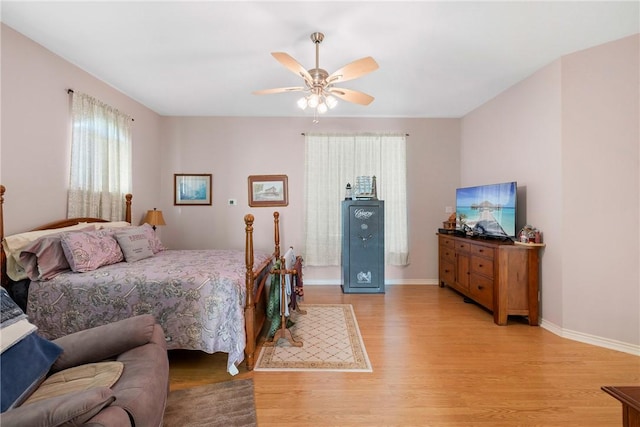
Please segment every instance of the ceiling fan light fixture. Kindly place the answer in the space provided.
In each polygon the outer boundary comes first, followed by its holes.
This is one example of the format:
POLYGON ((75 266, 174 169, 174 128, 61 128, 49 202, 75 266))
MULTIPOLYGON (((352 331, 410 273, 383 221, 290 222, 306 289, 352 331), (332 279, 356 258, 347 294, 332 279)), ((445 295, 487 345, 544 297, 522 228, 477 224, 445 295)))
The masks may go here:
POLYGON ((307 99, 306 97, 302 97, 297 101, 297 105, 300 109, 304 110, 307 108, 308 104, 307 99))
POLYGON ((325 97, 325 102, 329 109, 332 109, 336 107, 338 103, 338 102, 336 98, 330 95, 329 95, 325 97))
POLYGON ((372 57, 364 57, 350 63, 330 74, 324 69, 320 68, 319 61, 319 46, 325 36, 318 31, 311 34, 311 39, 315 46, 316 55, 315 62, 315 67, 308 70, 292 57, 284 52, 272 52, 272 56, 285 67, 303 79, 305 86, 287 87, 254 91, 255 95, 260 95, 298 91, 306 93, 304 97, 298 99, 297 106, 304 111, 307 107, 313 110, 315 124, 317 121, 317 114, 323 114, 337 106, 338 99, 349 102, 362 105, 369 105, 375 98, 362 92, 335 86, 334 85, 361 77, 378 69, 378 65, 372 57))
POLYGON ((313 93, 312 94, 308 96, 307 101, 308 106, 311 108, 316 108, 320 103, 320 98, 317 94, 313 93))

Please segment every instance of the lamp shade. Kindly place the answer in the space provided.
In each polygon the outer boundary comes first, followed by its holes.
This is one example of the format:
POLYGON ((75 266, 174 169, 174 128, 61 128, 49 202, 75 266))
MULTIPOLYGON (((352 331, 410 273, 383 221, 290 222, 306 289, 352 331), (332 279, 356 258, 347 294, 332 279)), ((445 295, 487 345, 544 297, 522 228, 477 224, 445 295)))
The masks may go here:
POLYGON ((163 217, 162 211, 156 210, 156 208, 152 209, 154 210, 148 210, 146 216, 144 220, 144 222, 149 224, 152 225, 152 226, 155 231, 156 226, 162 225, 166 225, 165 221, 163 217))

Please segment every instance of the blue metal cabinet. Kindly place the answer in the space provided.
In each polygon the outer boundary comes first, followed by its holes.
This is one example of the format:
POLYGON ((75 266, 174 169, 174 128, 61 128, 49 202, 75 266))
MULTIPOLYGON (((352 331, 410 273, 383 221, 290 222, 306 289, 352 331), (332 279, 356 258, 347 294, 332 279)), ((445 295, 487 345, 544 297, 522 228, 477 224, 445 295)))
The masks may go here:
POLYGON ((378 200, 344 200, 342 204, 342 288, 344 293, 385 293, 384 276, 384 201, 378 200))

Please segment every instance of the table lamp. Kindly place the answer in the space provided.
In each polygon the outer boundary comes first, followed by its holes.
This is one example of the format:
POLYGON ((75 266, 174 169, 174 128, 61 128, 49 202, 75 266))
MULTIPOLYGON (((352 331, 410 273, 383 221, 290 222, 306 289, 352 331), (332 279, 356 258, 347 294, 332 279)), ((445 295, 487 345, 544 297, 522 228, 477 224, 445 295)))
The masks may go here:
POLYGON ((144 222, 149 224, 152 225, 153 230, 155 231, 156 230, 156 226, 165 225, 167 225, 166 224, 163 217, 162 211, 156 210, 156 208, 152 209, 154 210, 148 210, 146 216, 144 220, 144 222))

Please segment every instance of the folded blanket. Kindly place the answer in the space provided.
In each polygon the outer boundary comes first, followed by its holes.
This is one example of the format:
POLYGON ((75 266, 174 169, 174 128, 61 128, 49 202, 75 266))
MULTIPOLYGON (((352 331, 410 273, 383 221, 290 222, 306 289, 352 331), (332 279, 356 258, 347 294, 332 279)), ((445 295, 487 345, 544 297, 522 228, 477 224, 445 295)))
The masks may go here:
POLYGON ((6 327, 2 327, 0 335, 0 353, 4 352, 12 346, 37 329, 35 325, 31 324, 26 318, 13 323, 6 327))

